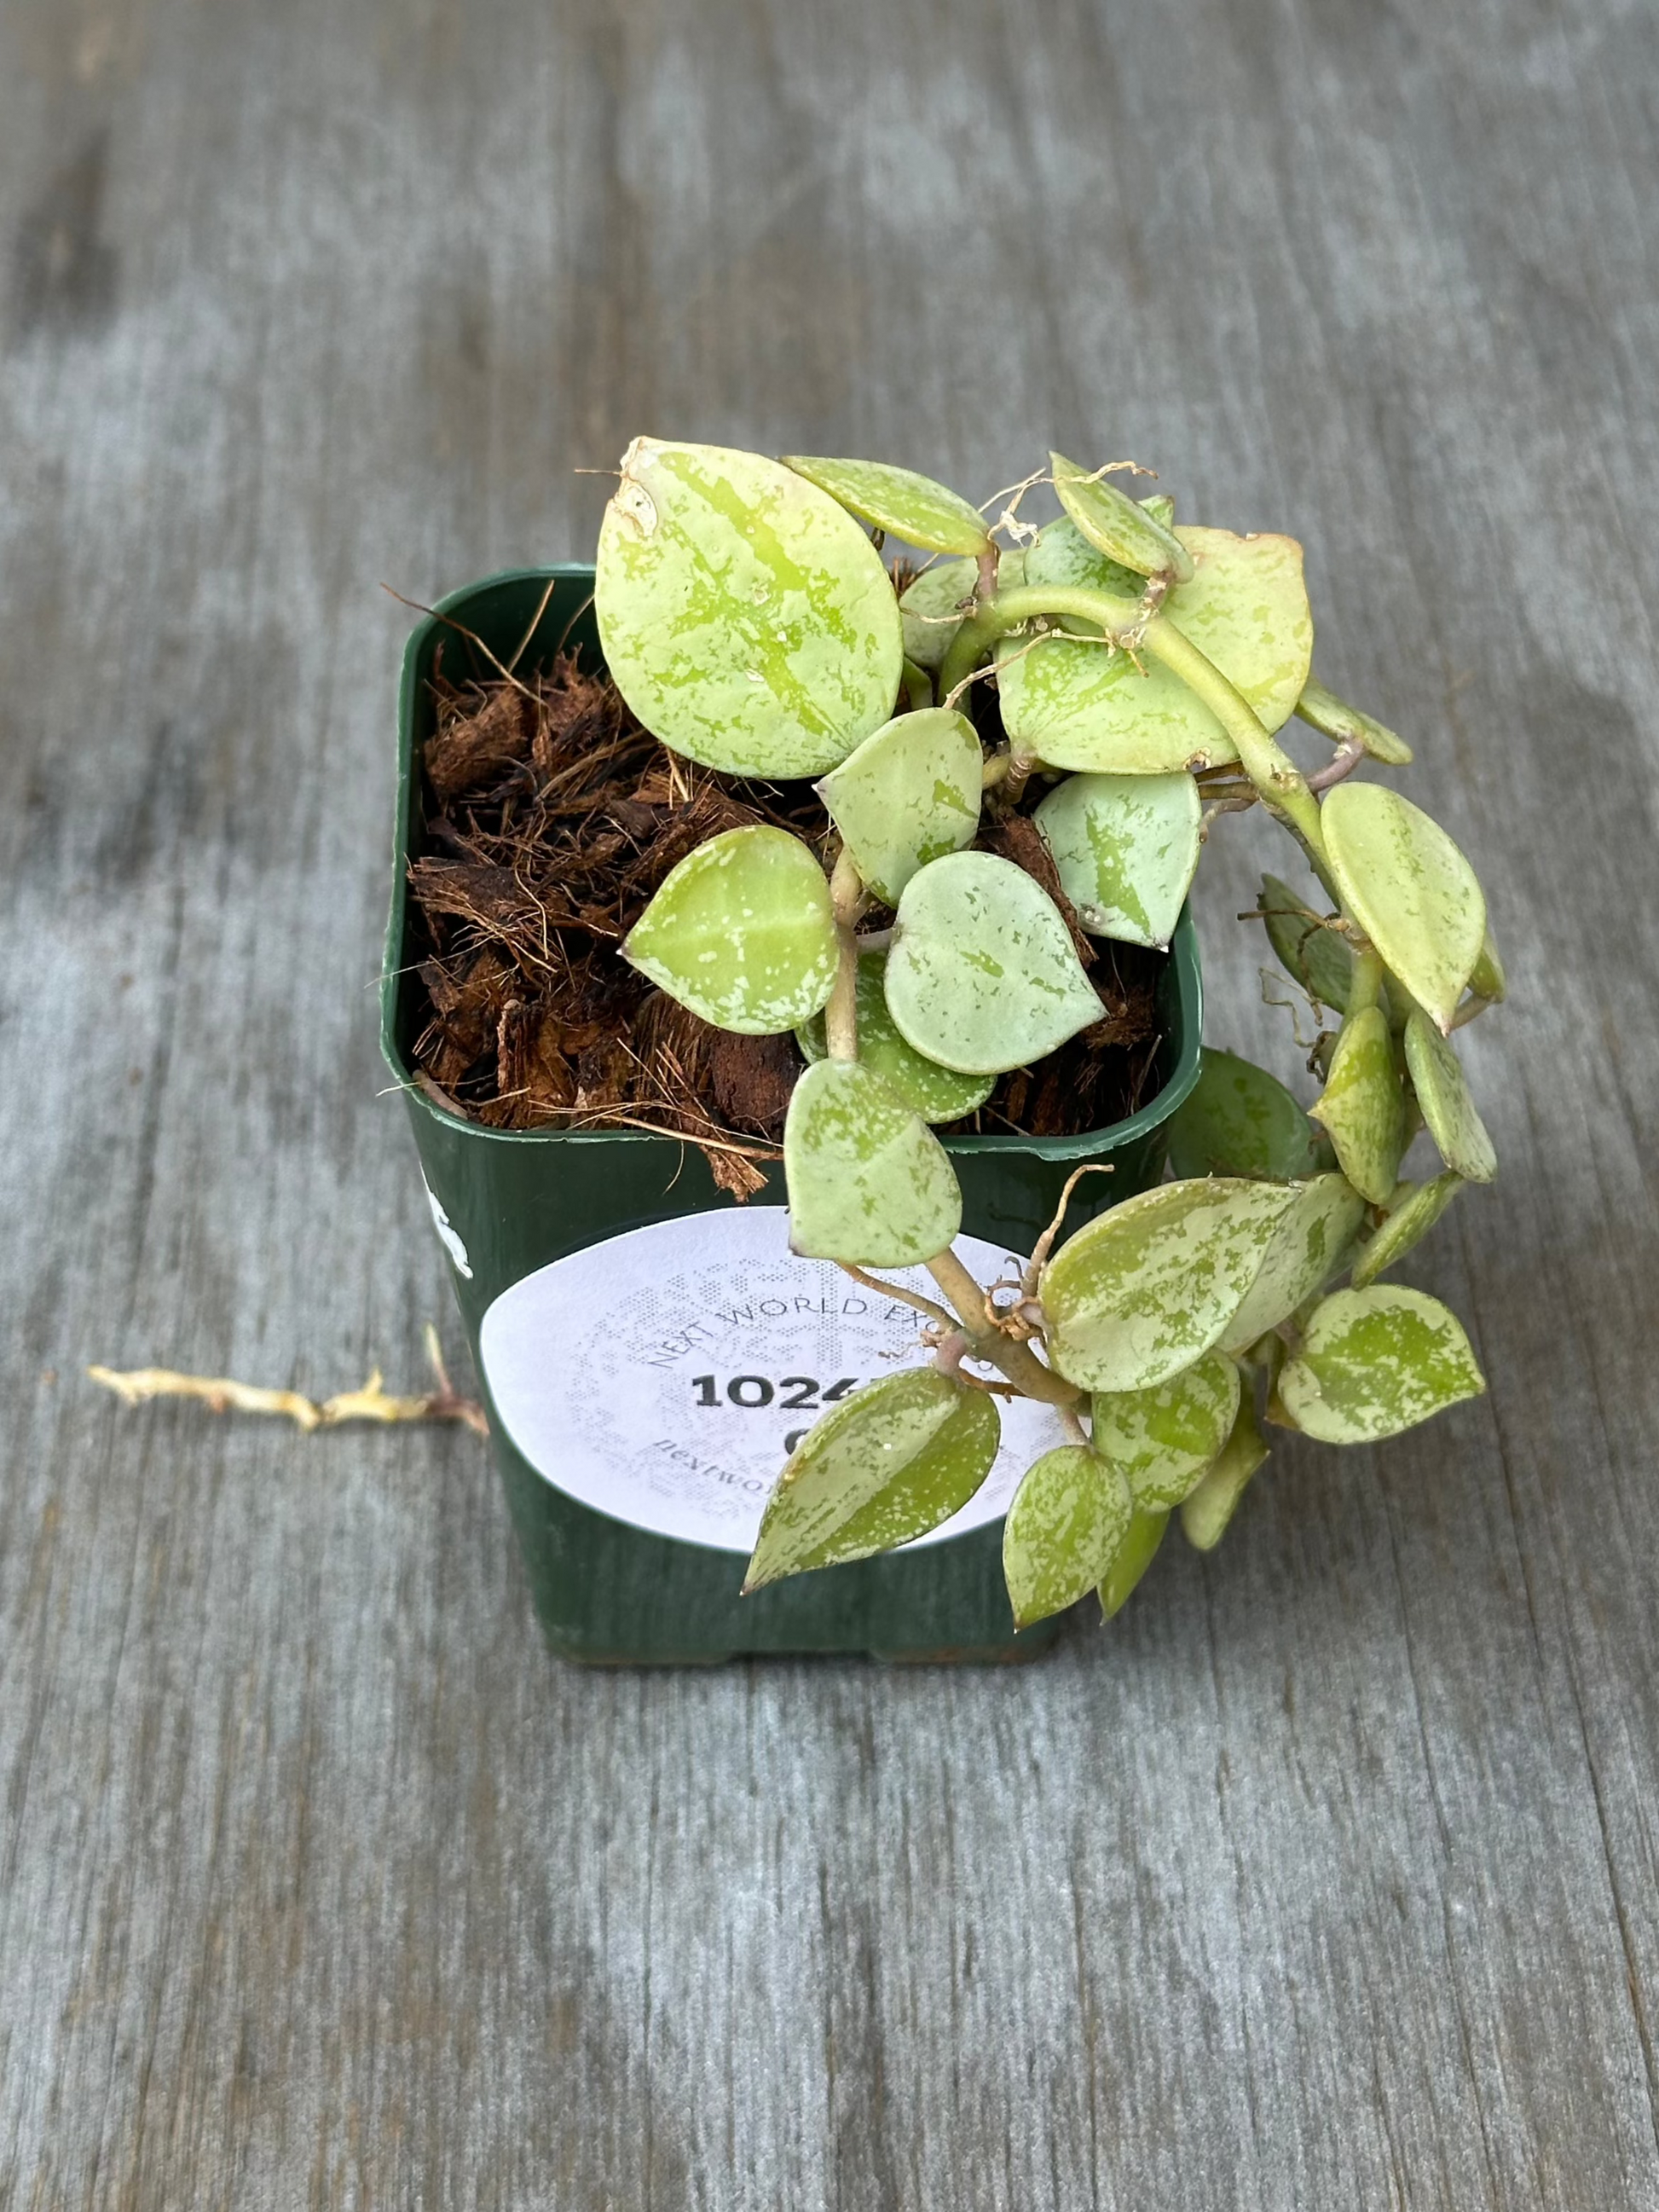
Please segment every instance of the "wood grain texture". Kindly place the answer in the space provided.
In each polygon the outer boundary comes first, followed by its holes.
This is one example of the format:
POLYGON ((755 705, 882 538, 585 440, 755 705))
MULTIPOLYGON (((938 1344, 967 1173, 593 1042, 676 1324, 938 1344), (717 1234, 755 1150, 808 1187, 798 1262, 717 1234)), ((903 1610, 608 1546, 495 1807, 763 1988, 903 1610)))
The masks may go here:
MULTIPOLYGON (((1656 16, 1633 0, 1006 2, 519 0, 13 0, 0 20, 0 1035, 7 1214, 0 1560, 0 2206, 61 2207, 915 2208, 1659 2205, 1659 1484, 1656 730, 1656 16), (1285 1443, 1213 1559, 1170 1547, 1122 1620, 1016 1676, 765 1663, 707 1674, 580 1674, 542 1655, 485 1455, 460 1434, 293 1434, 166 1407, 128 1414, 77 1380, 84 1362, 175 1364, 328 1392, 379 1362, 404 1388, 448 1297, 397 1102, 380 1095, 371 987, 386 896, 398 607, 505 564, 582 552, 617 453, 638 430, 902 460, 984 495, 1059 447, 1157 462, 1188 514, 1306 538, 1326 675, 1418 742, 1412 783, 1481 866, 1516 995, 1468 1047, 1504 1167, 1407 1269, 1469 1317, 1492 1392, 1414 1437, 1344 1456, 1285 1443)), ((1206 863, 1211 1040, 1293 1060, 1231 915, 1273 844, 1235 821, 1206 863)))

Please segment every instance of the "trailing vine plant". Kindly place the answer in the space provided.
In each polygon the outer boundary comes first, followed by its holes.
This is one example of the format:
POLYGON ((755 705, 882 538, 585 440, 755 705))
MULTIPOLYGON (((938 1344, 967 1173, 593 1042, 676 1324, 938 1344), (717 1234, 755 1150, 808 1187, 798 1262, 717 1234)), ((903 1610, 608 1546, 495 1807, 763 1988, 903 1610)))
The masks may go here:
POLYGON ((626 455, 599 542, 595 609, 611 675, 642 723, 677 754, 738 778, 815 779, 835 833, 833 866, 782 828, 750 825, 710 837, 668 875, 623 947, 629 961, 706 1022, 746 1035, 797 1031, 807 1061, 790 1101, 783 1144, 793 1249, 856 1270, 927 1268, 939 1296, 889 1286, 925 1316, 934 1363, 871 1382, 818 1419, 771 1492, 744 1588, 892 1548, 941 1524, 979 1489, 998 1454, 1000 1395, 1047 1401, 1071 1435, 1025 1473, 1005 1521, 1004 1565, 1016 1622, 1024 1626, 1097 1589, 1108 1618, 1127 1599, 1176 1510, 1195 1546, 1214 1546, 1267 1451, 1259 1417, 1336 1444, 1389 1437, 1485 1389, 1464 1329, 1435 1298, 1382 1279, 1495 1158, 1449 1038, 1504 991, 1474 872, 1443 830, 1389 786, 1352 771, 1407 763, 1408 747, 1315 680, 1301 546, 1289 537, 1176 526, 1168 497, 1137 499, 1063 458, 1008 495, 994 525, 953 491, 908 471, 856 459, 787 459, 640 438, 626 455), (983 1286, 953 1251, 963 1206, 952 1163, 930 1127, 974 1111, 1000 1073, 1032 1063, 1102 1018, 1065 915, 1031 874, 975 843, 984 812, 1032 803, 1035 820, 1085 931, 1146 945, 1168 944, 1214 815, 1260 804, 1297 844, 1326 902, 1267 876, 1259 908, 1275 955, 1311 1000, 1341 1017, 1315 1048, 1323 1091, 1310 1114, 1265 1071, 1217 1052, 1173 1125, 1173 1179, 1103 1212, 1063 1243, 1052 1224, 1013 1285, 983 1286), (1294 714, 1335 743, 1328 762, 1304 775, 1276 735, 1294 714), (962 707, 973 684, 994 679, 1006 743, 988 751, 962 707), (1399 1179, 1406 1146, 1425 1124, 1444 1168, 1420 1184, 1399 1179), (898 591, 880 550, 888 535, 935 557, 898 591), (1040 531, 1019 519, 1020 498, 1047 481, 1063 512, 1040 531))

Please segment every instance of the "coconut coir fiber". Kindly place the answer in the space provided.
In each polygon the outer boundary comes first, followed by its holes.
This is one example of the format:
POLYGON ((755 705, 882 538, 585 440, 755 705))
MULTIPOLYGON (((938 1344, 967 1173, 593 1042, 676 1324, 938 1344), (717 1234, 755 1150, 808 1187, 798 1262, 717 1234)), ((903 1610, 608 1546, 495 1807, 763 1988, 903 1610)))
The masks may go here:
MULTIPOLYGON (((714 833, 767 821, 799 835, 829 865, 836 842, 811 787, 729 779, 678 759, 640 726, 613 686, 565 657, 525 679, 449 682, 438 664, 435 730, 424 746, 424 848, 409 869, 422 944, 418 971, 426 1004, 414 1054, 426 1088, 459 1114, 495 1127, 647 1126, 699 1141, 757 1150, 775 1144, 802 1058, 793 1036, 744 1037, 714 1030, 653 987, 622 958, 618 946, 672 867, 714 833)), ((1102 1004, 1101 1020, 1044 1060, 1002 1077, 987 1104, 957 1129, 1059 1136, 1103 1127, 1133 1111, 1150 1091, 1158 1037, 1153 988, 1164 956, 1087 937, 1079 929, 1030 814, 999 807, 991 793, 977 842, 1031 872, 1061 907, 1102 1004)), ((760 1180, 719 1150, 729 1188, 760 1180)), ((983 733, 994 737, 994 701, 976 701, 983 733)))

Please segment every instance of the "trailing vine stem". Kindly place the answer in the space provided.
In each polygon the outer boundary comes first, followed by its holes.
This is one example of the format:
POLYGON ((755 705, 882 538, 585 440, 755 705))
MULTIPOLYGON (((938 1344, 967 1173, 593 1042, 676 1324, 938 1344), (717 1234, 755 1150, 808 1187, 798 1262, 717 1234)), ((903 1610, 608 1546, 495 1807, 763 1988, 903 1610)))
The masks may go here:
POLYGON ((947 653, 940 676, 940 690, 947 697, 1004 635, 1044 617, 1070 617, 1096 623, 1115 647, 1143 648, 1186 684, 1217 716, 1262 802, 1296 834, 1322 884, 1337 903, 1341 903, 1330 876, 1316 798, 1299 769, 1267 729, 1238 690, 1165 613, 1147 611, 1146 605, 1085 586, 1024 586, 1000 594, 965 621, 947 653))
POLYGON ((957 1314, 975 1358, 993 1363, 1025 1396, 1058 1407, 1074 1407, 1085 1401, 1087 1393, 1066 1382, 1040 1361, 1028 1346, 987 1323, 983 1288, 949 1248, 927 1263, 929 1273, 957 1314))

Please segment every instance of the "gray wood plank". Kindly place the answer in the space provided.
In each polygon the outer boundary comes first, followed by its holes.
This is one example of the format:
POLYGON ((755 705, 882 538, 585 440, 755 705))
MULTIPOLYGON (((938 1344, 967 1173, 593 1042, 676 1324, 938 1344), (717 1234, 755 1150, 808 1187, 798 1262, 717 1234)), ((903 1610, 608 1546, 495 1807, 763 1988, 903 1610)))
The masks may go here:
MULTIPOLYGON (((1369 8, 1304 0, 879 9, 860 0, 601 4, 14 0, 0 26, 0 884, 7 1211, 0 1553, 0 2206, 1570 2206, 1659 2203, 1656 1297, 1655 428, 1654 17, 1619 0, 1369 8), (1468 1048, 1505 1166, 1409 1271, 1470 1317, 1492 1392, 1425 1432, 1341 1459, 1287 1442, 1214 1559, 1170 1551, 1123 1620, 1012 1677, 784 1663, 685 1675, 582 1675, 542 1656, 485 1455, 459 1434, 293 1436, 163 1407, 127 1416, 77 1380, 85 1361, 176 1363, 330 1390, 376 1362, 410 1382, 448 1293, 373 1031, 399 608, 497 566, 582 550, 617 453, 636 429, 903 459, 988 493, 1054 444, 1155 462, 1189 511, 1307 538, 1326 672, 1417 740, 1416 789, 1482 866, 1516 997, 1468 1048)), ((1205 872, 1211 1041, 1291 1054, 1232 915, 1273 846, 1251 822, 1224 823, 1205 872)))

